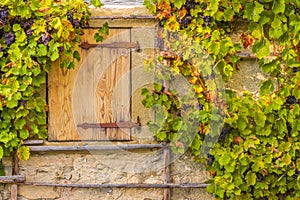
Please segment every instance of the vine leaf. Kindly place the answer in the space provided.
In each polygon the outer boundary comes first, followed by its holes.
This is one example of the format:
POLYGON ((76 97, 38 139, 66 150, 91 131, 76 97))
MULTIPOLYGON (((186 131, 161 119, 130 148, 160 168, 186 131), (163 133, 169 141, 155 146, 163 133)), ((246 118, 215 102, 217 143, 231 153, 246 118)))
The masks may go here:
POLYGON ((285 1, 283 0, 275 0, 277 1, 272 1, 274 2, 273 4, 272 11, 276 14, 280 13, 284 13, 285 9, 285 1))

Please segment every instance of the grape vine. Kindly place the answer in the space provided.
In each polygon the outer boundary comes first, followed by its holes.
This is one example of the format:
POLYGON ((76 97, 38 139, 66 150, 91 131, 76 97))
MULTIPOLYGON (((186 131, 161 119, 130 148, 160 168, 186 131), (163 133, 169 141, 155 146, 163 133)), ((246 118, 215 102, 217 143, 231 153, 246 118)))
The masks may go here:
POLYGON ((175 152, 182 153, 188 147, 194 155, 195 161, 204 161, 211 176, 207 190, 215 195, 216 199, 300 199, 299 175, 300 165, 300 125, 300 33, 300 2, 295 0, 263 1, 238 1, 234 0, 218 1, 176 0, 145 0, 144 4, 155 15, 163 29, 159 34, 161 44, 160 48, 172 54, 172 60, 166 64, 166 59, 163 55, 152 61, 147 61, 145 66, 149 71, 154 69, 158 81, 152 90, 146 89, 142 92, 145 97, 143 102, 146 107, 157 109, 156 120, 149 123, 150 130, 154 132, 158 141, 168 141, 175 152), (268 77, 260 83, 259 97, 254 95, 246 90, 241 95, 228 88, 222 89, 221 81, 226 82, 233 72, 239 69, 240 59, 237 53, 244 49, 250 49, 256 55, 257 64, 268 77), (177 87, 170 87, 161 91, 165 82, 172 83, 178 76, 183 76, 190 86, 185 88, 189 93, 180 94, 177 87), (234 42, 231 36, 239 29, 240 23, 248 26, 239 37, 240 41, 234 42), (201 109, 196 109, 197 105, 201 105, 201 109), (162 115, 159 110, 165 111, 162 115))
MULTIPOLYGON (((23 145, 23 141, 29 138, 34 138, 47 139, 47 127, 46 114, 47 108, 46 101, 41 96, 41 89, 46 80, 46 75, 49 71, 53 62, 61 63, 59 67, 74 68, 76 60, 81 59, 77 50, 83 28, 87 26, 91 13, 87 4, 82 1, 74 1, 34 0, 30 1, 24 0, 3 0, 0 4, 0 160, 3 156, 10 155, 11 151, 16 151, 20 159, 28 159, 30 154, 28 147, 23 145)), ((100 29, 98 33, 98 39, 107 32, 100 29)), ((101 6, 100 0, 93 0, 92 3, 96 6, 101 6)))

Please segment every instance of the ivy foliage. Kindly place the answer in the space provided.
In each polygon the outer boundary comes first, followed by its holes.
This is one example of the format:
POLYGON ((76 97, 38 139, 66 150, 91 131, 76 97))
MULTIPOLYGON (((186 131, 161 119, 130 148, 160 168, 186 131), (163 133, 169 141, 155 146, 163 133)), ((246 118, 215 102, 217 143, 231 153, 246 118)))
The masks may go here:
MULTIPOLYGON (((28 138, 34 138, 47 139, 47 125, 46 116, 47 106, 45 100, 41 95, 41 88, 46 82, 46 75, 49 71, 53 62, 60 62, 60 67, 73 68, 75 65, 75 61, 81 59, 77 50, 80 42, 80 37, 83 33, 82 29, 87 26, 91 13, 87 4, 80 0, 66 0, 62 1, 46 0, 2 0, 0 3, 0 159, 4 156, 17 149, 18 156, 22 159, 29 159, 29 148, 21 144, 28 138)), ((97 6, 101 5, 100 0, 96 0, 92 2, 97 6)))
POLYGON ((149 123, 149 127, 155 133, 157 140, 169 142, 175 152, 183 153, 186 148, 190 149, 195 156, 195 161, 204 160, 211 177, 207 190, 215 195, 216 199, 300 199, 299 175, 300 165, 300 60, 300 0, 277 0, 249 1, 227 0, 223 1, 215 0, 204 1, 196 0, 145 0, 146 7, 155 14, 163 29, 159 34, 159 45, 170 54, 146 62, 146 69, 155 71, 158 82, 154 86, 152 90, 144 89, 142 94, 146 97, 143 101, 145 107, 156 109, 156 120, 149 123), (260 83, 259 95, 255 96, 247 91, 241 95, 223 86, 234 71, 238 70, 240 58, 237 54, 241 50, 250 48, 256 56, 257 64, 268 77, 260 83), (247 24, 248 28, 240 36, 240 41, 234 43, 231 36, 239 27, 241 23, 247 24), (179 83, 188 82, 186 88, 183 84, 167 85, 175 81, 180 77, 185 77, 179 83), (163 59, 171 54, 172 60, 163 59), (181 87, 187 92, 180 92, 181 87))

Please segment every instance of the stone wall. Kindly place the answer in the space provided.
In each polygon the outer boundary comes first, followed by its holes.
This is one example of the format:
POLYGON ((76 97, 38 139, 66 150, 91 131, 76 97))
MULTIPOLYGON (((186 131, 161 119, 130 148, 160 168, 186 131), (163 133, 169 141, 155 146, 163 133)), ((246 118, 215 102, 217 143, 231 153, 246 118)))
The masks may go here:
MULTIPOLYGON (((109 200, 163 200, 163 189, 108 188, 75 188, 36 186, 29 185, 33 183, 51 184, 55 183, 72 184, 72 183, 79 184, 127 184, 136 183, 161 184, 164 180, 163 168, 164 164, 163 151, 155 149, 143 150, 127 151, 123 150, 94 152, 64 153, 46 153, 48 154, 33 153, 28 161, 20 161, 20 174, 26 176, 26 185, 20 184, 18 188, 18 199, 25 200, 47 199, 72 200, 90 199, 109 200)), ((191 160, 191 157, 187 154, 171 160, 170 169, 171 183, 202 183, 208 178, 208 174, 203 170, 204 166, 191 160)), ((208 195, 204 189, 172 189, 171 194, 172 200, 186 200, 213 199, 212 195, 208 195)), ((10 189, 9 185, 0 185, 0 195, 1 199, 6 200, 10 199, 10 189)), ((10 158, 5 158, 4 163, 8 175, 11 171, 10 158)))

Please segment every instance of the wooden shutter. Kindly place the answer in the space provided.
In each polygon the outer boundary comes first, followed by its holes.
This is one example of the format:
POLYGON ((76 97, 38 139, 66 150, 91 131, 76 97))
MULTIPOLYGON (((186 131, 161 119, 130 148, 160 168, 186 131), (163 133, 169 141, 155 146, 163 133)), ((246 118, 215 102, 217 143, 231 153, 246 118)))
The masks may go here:
MULTIPOLYGON (((118 128, 99 128, 99 124, 113 125, 113 123, 122 123, 130 121, 131 111, 130 92, 131 94, 131 77, 130 73, 131 61, 131 49, 117 47, 113 48, 99 47, 88 49, 80 49, 81 59, 74 70, 62 69, 58 66, 53 66, 48 78, 49 124, 49 141, 107 140, 131 140, 131 129, 126 127, 118 128)), ((110 29, 110 35, 100 44, 107 44, 130 43, 130 29, 110 29)), ((93 38, 94 30, 86 30, 83 41, 96 44, 93 38)))

